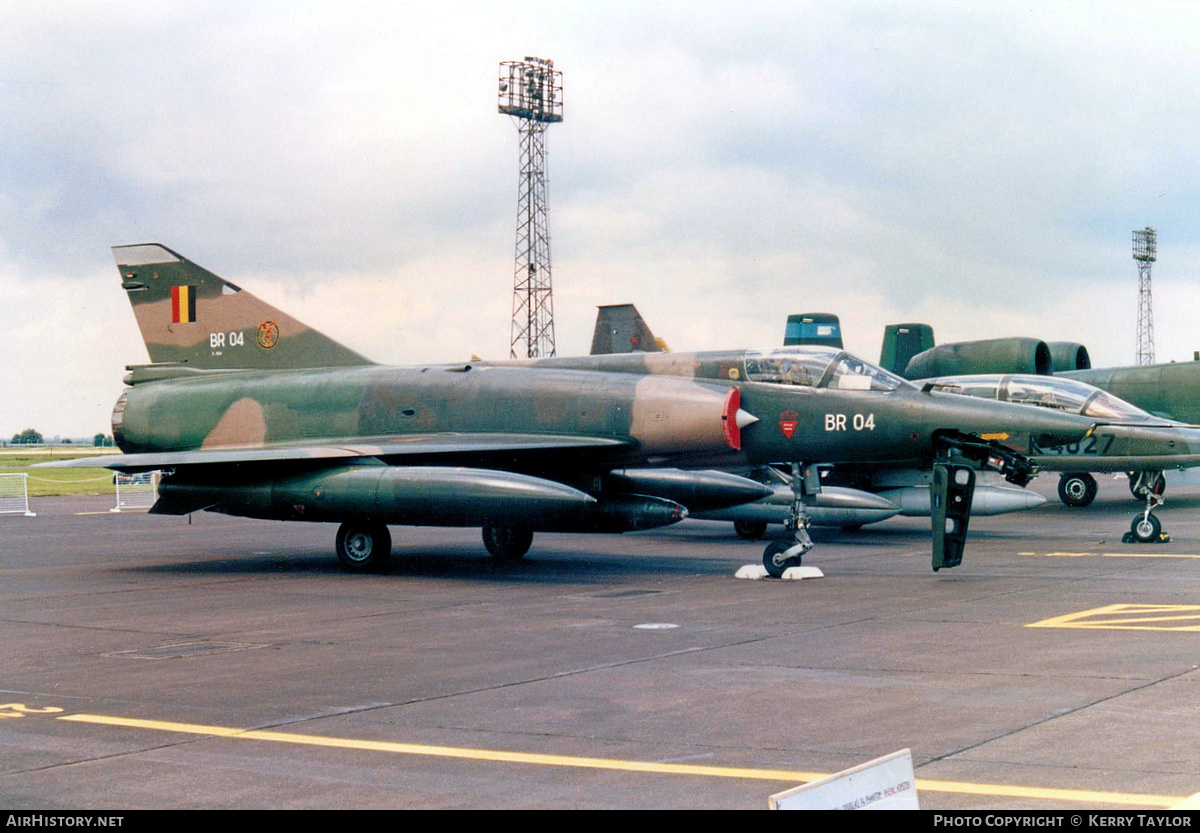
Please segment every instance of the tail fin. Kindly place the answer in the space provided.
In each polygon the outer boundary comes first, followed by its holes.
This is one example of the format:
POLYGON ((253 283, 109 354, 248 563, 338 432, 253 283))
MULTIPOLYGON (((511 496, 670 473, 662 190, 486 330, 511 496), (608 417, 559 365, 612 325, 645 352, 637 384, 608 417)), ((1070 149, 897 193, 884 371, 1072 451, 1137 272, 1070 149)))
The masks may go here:
POLYGON ((667 352, 665 344, 655 337, 632 303, 619 305, 599 306, 590 355, 602 355, 639 352, 646 353, 667 352))
POLYGON ((935 343, 932 329, 928 324, 908 324, 886 325, 881 352, 880 365, 885 369, 903 376, 910 361, 914 356, 934 347, 935 343))
POLYGON ((112 247, 120 273, 152 362, 205 370, 258 369, 287 369, 366 365, 373 362, 158 243, 112 247))
POLYGON ((799 345, 824 345, 842 349, 843 345, 838 315, 823 313, 790 314, 785 327, 784 346, 799 345))

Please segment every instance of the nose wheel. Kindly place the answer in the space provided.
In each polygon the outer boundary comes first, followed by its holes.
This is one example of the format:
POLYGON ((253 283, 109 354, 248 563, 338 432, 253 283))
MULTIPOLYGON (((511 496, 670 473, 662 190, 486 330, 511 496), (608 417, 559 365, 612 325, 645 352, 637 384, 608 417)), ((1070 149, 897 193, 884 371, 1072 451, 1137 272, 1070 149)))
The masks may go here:
POLYGON ((1122 543, 1166 543, 1170 541, 1170 536, 1163 532, 1160 520, 1153 514, 1153 510, 1163 504, 1164 500, 1159 493, 1149 491, 1145 496, 1147 503, 1145 510, 1133 518, 1129 532, 1122 537, 1122 543))
POLYGON ((802 540, 786 540, 774 541, 767 545, 763 554, 763 565, 769 575, 774 578, 781 578, 786 570, 792 567, 801 566, 803 554, 813 547, 805 531, 802 540))
POLYGON ((808 534, 811 519, 806 513, 803 499, 806 489, 806 479, 814 486, 811 490, 815 494, 820 488, 819 476, 814 468, 806 472, 799 464, 793 464, 790 481, 793 493, 793 500, 789 517, 785 524, 785 528, 792 533, 792 540, 776 540, 767 545, 763 553, 763 566, 771 577, 780 578, 788 568, 801 566, 803 555, 812 548, 813 544, 808 534))
POLYGON ((1135 516, 1131 524, 1130 534, 1137 543, 1151 543, 1159 539, 1162 533, 1161 523, 1155 515, 1150 514, 1135 516))

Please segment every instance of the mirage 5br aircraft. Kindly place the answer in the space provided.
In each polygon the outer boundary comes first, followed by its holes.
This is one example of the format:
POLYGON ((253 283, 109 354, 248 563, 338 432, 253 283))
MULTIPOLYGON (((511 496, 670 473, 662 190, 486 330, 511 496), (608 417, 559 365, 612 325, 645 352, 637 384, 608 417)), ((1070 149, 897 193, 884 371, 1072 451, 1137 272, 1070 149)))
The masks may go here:
MULTIPOLYGON (((896 516, 931 517, 933 508, 931 498, 932 469, 913 470, 892 466, 843 464, 836 467, 820 464, 820 491, 805 496, 805 510, 812 524, 852 530, 896 516)), ((826 378, 819 366, 834 366, 843 349, 839 317, 830 313, 803 313, 788 316, 783 347, 809 348, 774 351, 764 354, 741 351, 727 355, 728 360, 743 357, 741 371, 746 378, 771 362, 789 367, 785 372, 762 379, 771 383, 823 385, 835 383, 836 373, 826 378), (817 368, 801 373, 799 356, 817 368)), ((770 524, 788 524, 793 489, 791 477, 778 466, 760 466, 744 474, 773 488, 773 494, 761 500, 719 509, 693 512, 690 518, 731 521, 739 537, 750 540, 764 536, 770 524)), ((658 339, 632 303, 599 306, 591 350, 592 356, 619 353, 666 353, 662 339, 658 339)), ((998 484, 1000 476, 986 471, 976 482, 971 508, 972 515, 993 515, 1035 508, 1046 501, 1039 493, 998 484)), ((592 366, 626 371, 679 373, 687 371, 687 363, 649 355, 645 359, 593 360, 592 366)), ((699 373, 712 372, 701 367, 699 373)))
MULTIPOLYGON (((372 362, 158 243, 114 247, 114 254, 152 363, 131 366, 113 414, 113 435, 125 456, 67 463, 126 471, 164 470, 153 513, 178 515, 204 510, 264 519, 338 523, 336 555, 351 570, 382 569, 392 550, 388 525, 481 526, 486 548, 501 561, 522 557, 537 531, 625 532, 675 523, 692 511, 734 505, 763 497, 762 484, 709 469, 790 462, 798 485, 813 479, 810 462, 937 463, 941 515, 933 523, 934 569, 961 562, 975 473, 961 458, 992 465, 1019 483, 1031 477, 1031 466, 1014 448, 1077 441, 1093 426, 1088 419, 991 401, 931 393, 845 354, 812 359, 756 354, 710 361, 702 355, 671 354, 680 374, 640 374, 542 361, 535 367, 480 363, 389 368, 372 362), (825 382, 817 387, 769 383, 780 374, 818 372, 825 382)), ((795 486, 793 542, 774 541, 763 558, 777 569, 792 565, 811 546, 804 531, 802 488, 795 486)))
MULTIPOLYGON (((772 494, 758 501, 691 513, 698 519, 732 521, 739 536, 749 539, 761 537, 771 522, 795 531, 799 548, 811 546, 804 531, 809 523, 854 528, 899 514, 932 517, 934 530, 934 569, 947 565, 939 561, 938 529, 946 523, 947 501, 944 465, 957 454, 958 462, 1000 471, 1008 481, 1025 486, 1034 469, 1001 454, 989 457, 986 447, 971 444, 972 438, 941 433, 942 456, 916 466, 860 457, 823 458, 821 442, 810 436, 809 465, 788 464, 757 464, 747 475, 771 488, 772 494), (855 486, 864 473, 869 473, 870 484, 878 487, 874 493, 855 486), (919 472, 919 485, 913 485, 912 472, 919 472)), ((788 341, 783 349, 667 353, 632 304, 600 306, 590 356, 507 361, 504 365, 729 380, 802 388, 817 396, 829 390, 901 394, 914 388, 896 376, 842 351, 838 318, 830 314, 806 314, 788 318, 788 341)), ((997 514, 1031 508, 1045 502, 1041 495, 1021 489, 976 485, 974 473, 961 472, 960 477, 970 477, 968 506, 979 514, 997 514)), ((764 566, 773 576, 785 569, 787 559, 803 550, 773 542, 764 553, 764 566)), ((996 435, 982 435, 978 439, 1012 441, 1017 437, 1006 432, 996 435)), ((966 515, 954 534, 965 534, 966 515)), ((781 431, 794 430, 794 424, 781 422, 781 431)))

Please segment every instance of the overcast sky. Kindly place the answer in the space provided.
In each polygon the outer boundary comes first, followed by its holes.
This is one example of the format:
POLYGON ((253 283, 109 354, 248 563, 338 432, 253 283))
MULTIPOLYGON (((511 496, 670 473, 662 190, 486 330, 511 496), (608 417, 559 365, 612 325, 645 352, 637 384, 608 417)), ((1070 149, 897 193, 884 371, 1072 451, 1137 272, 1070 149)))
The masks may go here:
POLYGON ((496 110, 498 63, 531 55, 552 59, 564 75, 565 120, 547 133, 558 354, 587 352, 597 304, 633 302, 674 350, 776 345, 788 312, 835 311, 852 350, 877 361, 884 324, 926 320, 941 340, 1018 336, 1085 342, 1096 366, 1133 363, 1138 275, 1131 257, 1131 231, 1150 225, 1160 233, 1154 288, 1158 360, 1187 359, 1200 347, 1198 275, 1200 6, 1192 3, 1004 2, 473 3, 56 2, 0 6, 0 368, 0 437, 29 427, 70 437, 105 432, 125 365, 148 361, 110 252, 111 245, 159 241, 378 361, 399 364, 508 356, 517 188, 517 132, 496 110))

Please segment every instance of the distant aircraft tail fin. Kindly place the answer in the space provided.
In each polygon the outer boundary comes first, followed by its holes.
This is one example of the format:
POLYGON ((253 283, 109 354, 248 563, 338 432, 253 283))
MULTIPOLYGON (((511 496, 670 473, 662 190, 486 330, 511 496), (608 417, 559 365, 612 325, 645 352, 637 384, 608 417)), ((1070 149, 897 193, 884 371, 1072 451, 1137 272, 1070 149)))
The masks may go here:
POLYGON ((120 274, 152 362, 156 364, 172 364, 200 370, 262 369, 288 369, 364 365, 373 362, 158 243, 112 247, 120 274))
POLYGON ((785 331, 783 346, 800 345, 824 345, 842 349, 843 343, 840 328, 840 321, 837 315, 825 313, 805 313, 788 316, 785 331))
POLYGON ((935 344, 932 328, 927 324, 891 324, 885 327, 880 362, 881 367, 899 375, 903 375, 911 359, 918 354, 933 348, 935 344))
POLYGON ((666 346, 661 340, 656 338, 633 304, 599 306, 590 355, 604 355, 637 352, 651 353, 667 352, 666 346))

